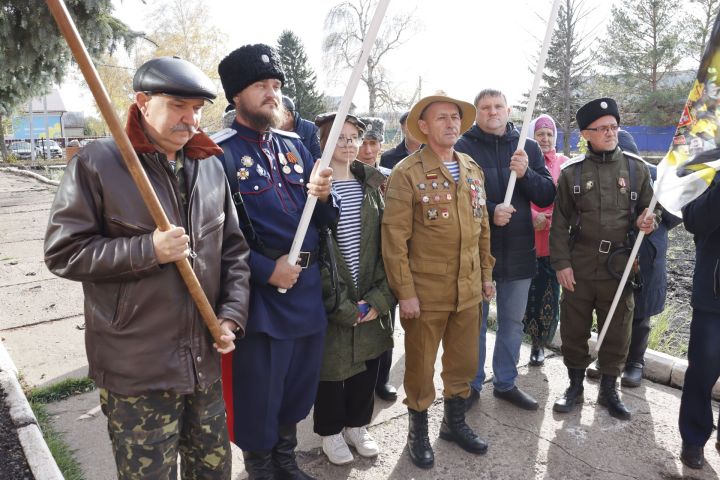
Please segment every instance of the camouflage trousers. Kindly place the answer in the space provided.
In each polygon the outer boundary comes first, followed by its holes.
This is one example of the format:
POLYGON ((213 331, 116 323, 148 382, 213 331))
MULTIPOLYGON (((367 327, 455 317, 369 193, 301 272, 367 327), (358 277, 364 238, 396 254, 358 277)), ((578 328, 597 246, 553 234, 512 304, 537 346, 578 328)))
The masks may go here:
POLYGON ((231 479, 231 457, 221 382, 217 381, 205 389, 197 387, 194 393, 183 395, 165 391, 153 392, 138 396, 126 396, 100 389, 101 409, 108 419, 108 430, 116 463, 119 480, 140 479, 177 479, 178 467, 177 456, 181 458, 180 466, 183 479, 231 479))

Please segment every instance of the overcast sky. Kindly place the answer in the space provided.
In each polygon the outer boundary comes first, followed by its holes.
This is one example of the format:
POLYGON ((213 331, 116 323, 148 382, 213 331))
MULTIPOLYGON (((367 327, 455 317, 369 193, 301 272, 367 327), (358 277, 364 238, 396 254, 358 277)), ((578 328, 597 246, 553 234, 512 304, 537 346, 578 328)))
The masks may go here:
MULTIPOLYGON (((409 97, 413 94, 421 77, 423 96, 441 89, 464 100, 471 101, 479 89, 492 87, 503 90, 511 103, 517 102, 532 85, 534 60, 545 32, 545 23, 551 8, 552 0, 391 0, 387 16, 399 11, 413 11, 420 26, 417 32, 389 58, 385 64, 397 88, 409 97)), ((328 11, 339 0, 283 0, 249 1, 204 0, 208 7, 207 18, 197 20, 212 23, 227 34, 229 50, 250 43, 267 43, 274 46, 282 30, 289 29, 300 37, 313 68, 318 75, 319 91, 341 96, 345 87, 343 82, 331 86, 322 64, 323 22, 328 11)), ((136 30, 148 30, 145 21, 149 7, 140 0, 113 0, 116 16, 136 30)), ((68 110, 92 110, 90 96, 70 80, 62 86, 61 91, 68 110)), ((585 25, 585 30, 603 35, 613 1, 585 0, 588 5, 598 5, 585 25)), ((367 94, 361 86, 353 99, 361 111, 367 107, 367 94)), ((349 70, 340 77, 349 79, 349 70)))

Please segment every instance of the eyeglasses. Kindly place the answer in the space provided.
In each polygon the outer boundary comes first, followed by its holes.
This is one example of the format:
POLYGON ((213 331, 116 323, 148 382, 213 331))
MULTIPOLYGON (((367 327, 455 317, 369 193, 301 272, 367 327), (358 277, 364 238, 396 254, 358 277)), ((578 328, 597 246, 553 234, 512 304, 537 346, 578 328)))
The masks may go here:
POLYGON ((606 126, 601 126, 593 128, 585 128, 585 130, 597 132, 604 134, 608 133, 609 132, 615 133, 619 130, 619 126, 617 125, 604 125, 606 126))
POLYGON ((362 138, 360 137, 355 137, 355 136, 348 138, 342 135, 338 137, 337 146, 336 144, 337 147, 346 146, 358 146, 362 144, 362 138))

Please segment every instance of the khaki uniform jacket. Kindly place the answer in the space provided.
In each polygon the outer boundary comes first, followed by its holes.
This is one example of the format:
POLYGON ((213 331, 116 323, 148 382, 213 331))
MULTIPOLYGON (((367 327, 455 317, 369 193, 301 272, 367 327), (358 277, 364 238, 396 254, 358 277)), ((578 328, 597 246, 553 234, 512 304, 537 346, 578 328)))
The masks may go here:
POLYGON ((490 233, 483 172, 469 156, 458 152, 454 153, 459 165, 460 177, 457 183, 437 155, 427 146, 404 159, 394 168, 388 182, 385 211, 382 222, 382 253, 389 285, 396 297, 402 300, 418 297, 422 311, 460 311, 480 303, 482 299, 482 282, 492 282, 492 271, 495 261, 490 252, 490 233))
MULTIPOLYGON (((653 195, 649 170, 640 158, 616 148, 614 152, 599 155, 591 152, 563 164, 559 180, 550 234, 550 260, 555 272, 572 266, 575 278, 589 280, 601 280, 613 278, 607 267, 609 253, 600 252, 600 241, 611 242, 610 252, 622 246, 630 230, 637 230, 636 225, 631 225, 629 212, 631 189, 628 170, 630 162, 634 162, 634 188, 638 195, 635 207, 635 220, 649 205, 653 195), (570 227, 575 225, 580 211, 580 229, 572 247, 570 239, 570 227), (579 191, 573 194, 577 168, 581 169, 579 191)), ((612 268, 621 274, 629 257, 626 253, 615 255, 612 268)), ((660 219, 660 210, 656 209, 655 213, 660 219)), ((607 242, 602 250, 607 250, 607 242)))

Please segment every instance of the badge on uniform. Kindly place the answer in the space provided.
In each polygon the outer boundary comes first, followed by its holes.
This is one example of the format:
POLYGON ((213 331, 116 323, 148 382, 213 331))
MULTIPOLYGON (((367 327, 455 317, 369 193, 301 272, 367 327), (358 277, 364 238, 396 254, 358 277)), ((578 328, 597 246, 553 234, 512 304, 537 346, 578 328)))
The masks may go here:
POLYGON ((437 173, 427 173, 426 175, 426 179, 430 180, 434 180, 438 178, 438 177, 437 173))
POLYGON ((434 200, 436 203, 440 201, 440 195, 435 195, 434 198, 434 200))
POLYGON ((287 175, 288 174, 290 174, 292 170, 291 169, 288 165, 284 165, 282 168, 282 172, 287 175))
MULTIPOLYGON (((278 160, 281 165, 285 165, 287 164, 287 160, 285 156, 281 151, 279 154, 278 152, 278 160)), ((284 169, 283 170, 284 172, 284 169)))
POLYGON ((267 176, 267 173, 263 167, 262 167, 259 163, 256 168, 256 170, 257 174, 264 177, 267 176))
POLYGON ((245 180, 249 178, 249 172, 247 168, 242 168, 237 171, 237 176, 238 180, 245 180))
POLYGON ((438 183, 434 181, 433 181, 431 185, 433 189, 437 189, 438 187, 438 183))
POLYGON ((425 203, 429 203, 429 199, 430 200, 428 196, 426 195, 425 194, 422 198, 422 202, 425 203))
POLYGON ((585 189, 586 191, 590 191, 594 186, 594 182, 592 180, 588 180, 585 185, 585 189))
POLYGON ((627 192, 627 184, 625 178, 621 177, 619 177, 617 183, 621 193, 623 193, 623 194, 627 192))
POLYGON ((241 158, 241 163, 243 166, 248 168, 253 166, 254 162, 252 158, 249 156, 246 155, 241 158))
POLYGON ((443 186, 446 188, 449 188, 449 183, 447 180, 443 182, 443 186))
POLYGON ((418 186, 419 190, 425 190, 426 188, 426 187, 425 183, 420 183, 416 186, 418 186))
POLYGON ((291 152, 288 152, 287 155, 287 160, 291 163, 296 164, 298 160, 296 156, 291 152))
POLYGON ((444 219, 448 219, 449 217, 449 211, 447 208, 443 208, 442 210, 441 208, 441 214, 444 219))
POLYGON ((446 198, 448 201, 452 200, 452 195, 449 193, 447 193, 446 198))
POLYGON ((431 209, 428 209, 427 214, 428 219, 432 220, 436 220, 438 217, 438 213, 437 209, 433 208, 429 208, 431 209))
POLYGON ((301 165, 297 163, 294 164, 294 169, 296 173, 301 174, 303 173, 303 169, 301 165))

